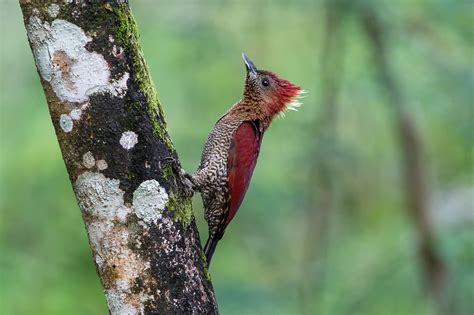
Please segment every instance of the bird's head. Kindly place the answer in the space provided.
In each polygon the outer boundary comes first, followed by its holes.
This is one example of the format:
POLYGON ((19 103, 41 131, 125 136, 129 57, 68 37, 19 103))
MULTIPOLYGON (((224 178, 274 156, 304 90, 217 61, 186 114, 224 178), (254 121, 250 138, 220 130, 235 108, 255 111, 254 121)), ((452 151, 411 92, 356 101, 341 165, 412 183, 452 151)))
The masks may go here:
POLYGON ((296 110, 301 104, 298 100, 305 92, 299 87, 269 71, 263 70, 258 70, 252 61, 248 57, 246 54, 242 54, 247 71, 247 73, 244 90, 244 99, 249 102, 260 107, 265 115, 270 119, 279 114, 283 114, 287 110, 296 110))

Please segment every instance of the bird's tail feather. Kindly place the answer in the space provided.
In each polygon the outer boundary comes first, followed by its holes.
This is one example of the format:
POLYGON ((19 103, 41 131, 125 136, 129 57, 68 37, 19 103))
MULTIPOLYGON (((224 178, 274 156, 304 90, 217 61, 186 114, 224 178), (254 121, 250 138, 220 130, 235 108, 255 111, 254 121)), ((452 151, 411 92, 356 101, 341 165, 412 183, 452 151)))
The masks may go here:
POLYGON ((221 240, 214 235, 210 235, 208 239, 204 248, 204 252, 206 257, 207 267, 208 268, 209 268, 211 261, 213 255, 218 242, 221 240))

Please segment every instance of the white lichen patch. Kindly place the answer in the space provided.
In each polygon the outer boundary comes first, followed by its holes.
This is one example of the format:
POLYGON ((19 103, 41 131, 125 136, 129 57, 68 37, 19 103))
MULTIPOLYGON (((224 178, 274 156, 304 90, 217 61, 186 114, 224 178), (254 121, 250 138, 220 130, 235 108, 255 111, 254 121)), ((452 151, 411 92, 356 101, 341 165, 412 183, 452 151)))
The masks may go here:
POLYGON ((141 183, 140 185, 135 191, 133 195, 133 205, 136 215, 141 219, 147 223, 151 223, 152 222, 156 224, 158 219, 162 218, 162 213, 168 203, 169 197, 164 188, 155 180, 148 180, 141 183))
POLYGON ((144 311, 139 312, 137 308, 132 305, 125 303, 125 295, 121 291, 114 289, 106 290, 105 295, 106 295, 107 303, 109 310, 111 314, 124 315, 142 314, 144 311))
POLYGON ((58 4, 52 3, 47 9, 48 14, 53 18, 55 18, 59 13, 60 8, 58 4))
MULTIPOLYGON (((90 243, 94 252, 96 262, 106 290, 107 303, 112 314, 140 314, 144 312, 143 307, 144 303, 154 297, 143 293, 139 297, 131 291, 138 278, 141 282, 152 281, 149 272, 150 267, 149 262, 144 261, 140 256, 129 248, 130 232, 125 224, 127 216, 133 211, 138 211, 126 206, 124 202, 124 193, 120 188, 119 180, 106 178, 103 174, 86 171, 77 178, 74 186, 81 210, 88 215, 87 226, 90 243)), ((148 191, 157 191, 161 193, 160 186, 156 187, 157 182, 150 185, 146 181, 143 187, 145 191, 140 190, 133 196, 137 198, 136 204, 140 207, 149 200, 148 191)), ((161 206, 160 202, 153 200, 154 204, 158 204, 161 206)))
POLYGON ((112 90, 110 91, 113 95, 118 96, 124 96, 127 89, 127 84, 129 77, 129 73, 127 72, 125 72, 123 76, 118 80, 112 83, 113 92, 112 90))
POLYGON ((118 210, 124 205, 124 201, 123 197, 124 193, 119 187, 120 181, 116 179, 109 179, 100 173, 95 173, 87 171, 78 177, 75 183, 75 189, 80 208, 84 212, 100 219, 108 221, 112 221, 115 217, 118 210))
POLYGON ((123 132, 119 142, 124 149, 129 150, 133 148, 138 142, 138 137, 136 133, 132 131, 125 131, 127 132, 123 132))
POLYGON ((98 93, 105 93, 107 92, 115 96, 124 96, 127 89, 127 82, 129 78, 129 73, 125 72, 123 76, 118 80, 117 81, 113 81, 111 84, 103 86, 97 86, 88 90, 87 92, 87 96, 89 96, 98 93))
POLYGON ((88 231, 89 236, 89 240, 92 246, 92 247, 97 249, 101 247, 102 243, 101 243, 104 239, 110 232, 112 230, 113 226, 112 222, 104 222, 100 221, 102 222, 94 222, 88 225, 87 229, 88 231))
POLYGON ((118 289, 124 291, 124 290, 128 290, 129 288, 129 283, 127 279, 119 279, 116 281, 116 285, 118 289))
POLYGON ((115 280, 106 291, 106 295, 107 303, 112 314, 143 314, 143 303, 152 298, 150 295, 142 295, 138 298, 131 292, 132 284, 138 279, 145 282, 149 279, 147 273, 150 268, 149 263, 142 260, 139 256, 127 248, 128 244, 129 232, 123 227, 116 227, 103 239, 102 244, 101 255, 105 255, 109 270, 112 266, 115 280))
POLYGON ((79 108, 75 109, 73 109, 69 114, 70 117, 74 120, 79 120, 82 114, 82 110, 79 108))
POLYGON ((83 166, 90 169, 90 168, 94 167, 95 163, 95 160, 93 154, 89 151, 83 155, 83 163, 82 161, 83 166))
POLYGON ((65 114, 61 114, 59 122, 59 124, 62 130, 67 133, 73 130, 73 121, 71 117, 69 115, 65 114))
POLYGON ((80 108, 81 110, 81 116, 83 112, 89 107, 90 103, 86 102, 85 104, 84 102, 80 108))
MULTIPOLYGON (((128 73, 124 74, 118 81, 110 81, 110 72, 108 64, 101 54, 87 50, 85 46, 91 40, 80 27, 67 21, 59 19, 55 20, 51 23, 41 21, 37 15, 32 15, 27 26, 27 33, 32 46, 37 66, 42 78, 50 83, 53 90, 59 99, 64 102, 79 103, 87 102, 91 94, 102 92, 108 92, 116 96, 122 96, 127 88, 128 73)), ((54 6, 51 12, 55 13, 54 6)))
POLYGON ((97 169, 101 171, 107 169, 108 165, 106 161, 102 159, 96 162, 97 169))
POLYGON ((126 222, 127 215, 130 213, 130 209, 127 207, 125 206, 119 209, 118 209, 116 214, 118 221, 123 223, 126 222))

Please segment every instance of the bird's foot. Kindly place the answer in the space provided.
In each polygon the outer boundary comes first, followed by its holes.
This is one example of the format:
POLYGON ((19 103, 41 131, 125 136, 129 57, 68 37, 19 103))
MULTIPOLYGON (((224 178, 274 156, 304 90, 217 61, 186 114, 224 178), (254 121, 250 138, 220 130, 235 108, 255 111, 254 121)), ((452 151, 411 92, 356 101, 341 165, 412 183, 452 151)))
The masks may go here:
POLYGON ((191 197, 193 196, 195 191, 196 191, 196 186, 193 179, 191 175, 184 170, 180 165, 178 161, 173 157, 168 157, 161 160, 159 161, 162 162, 166 162, 171 163, 172 168, 173 170, 178 176, 180 180, 184 187, 184 192, 187 197, 191 197))
POLYGON ((196 186, 194 183, 192 176, 186 172, 181 168, 180 171, 181 182, 182 182, 184 186, 184 190, 185 194, 187 197, 191 197, 193 196, 195 191, 196 191, 196 186))

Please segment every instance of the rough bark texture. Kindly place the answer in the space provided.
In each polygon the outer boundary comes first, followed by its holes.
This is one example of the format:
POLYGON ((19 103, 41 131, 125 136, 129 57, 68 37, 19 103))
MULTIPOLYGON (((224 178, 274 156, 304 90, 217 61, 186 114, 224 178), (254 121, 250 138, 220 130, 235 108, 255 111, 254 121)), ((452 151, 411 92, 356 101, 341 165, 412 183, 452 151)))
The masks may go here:
POLYGON ((45 1, 21 0, 21 5, 28 36, 63 156, 84 220, 96 265, 104 290, 110 312, 114 314, 158 313, 163 314, 187 313, 204 314, 218 313, 211 283, 205 267, 189 196, 185 195, 182 183, 169 164, 159 162, 168 157, 178 158, 167 132, 163 114, 138 43, 136 26, 126 1, 63 1, 55 3, 45 1))

